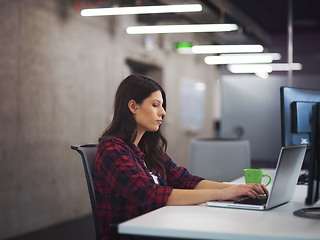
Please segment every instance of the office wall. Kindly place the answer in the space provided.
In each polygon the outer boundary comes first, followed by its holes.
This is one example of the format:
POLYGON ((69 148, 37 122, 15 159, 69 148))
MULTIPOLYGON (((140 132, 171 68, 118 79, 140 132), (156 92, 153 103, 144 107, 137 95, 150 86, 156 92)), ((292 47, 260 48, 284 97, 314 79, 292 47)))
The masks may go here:
POLYGON ((73 8, 72 1, 36 0, 0 0, 0 169, 0 239, 32 231, 63 221, 69 220, 90 213, 90 206, 81 163, 78 154, 70 149, 70 145, 97 141, 98 136, 111 120, 114 94, 119 82, 129 73, 125 63, 128 58, 157 66, 162 69, 162 83, 167 92, 168 104, 166 121, 164 129, 169 145, 168 153, 178 164, 187 166, 189 142, 192 137, 212 137, 212 116, 218 115, 212 105, 216 98, 211 94, 217 90, 217 72, 214 67, 203 65, 203 59, 197 56, 179 56, 171 49, 174 42, 205 37, 205 35, 172 35, 154 36, 154 48, 146 48, 144 36, 127 36, 124 30, 127 25, 135 23, 135 17, 108 17, 84 18, 73 8), (187 77, 207 84, 205 107, 205 119, 203 131, 194 135, 189 135, 181 131, 179 109, 186 106, 181 103, 178 89, 181 77, 187 77))
MULTIPOLYGON (((221 136, 228 138, 232 138, 241 137, 250 141, 252 159, 258 163, 267 162, 274 163, 270 166, 275 166, 281 145, 281 122, 280 99, 280 86, 291 86, 286 75, 271 76, 267 79, 263 79, 252 75, 224 75, 221 80, 221 136), (239 136, 239 128, 242 128, 243 134, 239 136)), ((292 87, 316 89, 320 89, 320 75, 294 75, 292 87)))

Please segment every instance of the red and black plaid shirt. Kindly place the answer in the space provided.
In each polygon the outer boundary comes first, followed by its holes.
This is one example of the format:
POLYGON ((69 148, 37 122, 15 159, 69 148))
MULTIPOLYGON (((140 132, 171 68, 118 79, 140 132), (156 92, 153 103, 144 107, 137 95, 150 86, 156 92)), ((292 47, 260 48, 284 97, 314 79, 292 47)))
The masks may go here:
POLYGON ((166 205, 169 196, 173 188, 188 189, 194 188, 203 178, 192 175, 183 167, 178 167, 165 153, 165 159, 166 175, 164 178, 160 169, 151 169, 152 172, 160 178, 160 185, 156 185, 149 171, 144 164, 145 156, 133 143, 130 147, 121 139, 114 137, 110 137, 99 143, 96 155, 96 160, 94 168, 93 178, 96 195, 97 206, 102 236, 106 240, 119 239, 119 236, 115 228, 110 228, 109 224, 116 224, 148 212, 166 205))

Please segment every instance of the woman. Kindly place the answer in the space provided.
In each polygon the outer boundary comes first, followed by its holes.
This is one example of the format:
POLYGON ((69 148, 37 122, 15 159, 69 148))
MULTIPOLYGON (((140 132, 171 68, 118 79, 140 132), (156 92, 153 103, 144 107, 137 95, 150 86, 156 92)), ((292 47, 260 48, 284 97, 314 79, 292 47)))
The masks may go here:
POLYGON ((154 81, 146 76, 138 75, 129 75, 119 86, 115 98, 113 121, 100 137, 96 158, 94 174, 94 181, 96 193, 96 198, 102 233, 104 239, 118 239, 119 237, 115 228, 110 227, 110 224, 116 224, 163 206, 168 205, 187 205, 204 203, 209 200, 226 200, 245 195, 258 199, 260 194, 269 194, 264 185, 256 184, 237 185, 225 184, 207 180, 189 173, 185 168, 177 166, 166 153, 167 142, 161 133, 160 129, 163 119, 166 114, 166 96, 164 90, 154 81))

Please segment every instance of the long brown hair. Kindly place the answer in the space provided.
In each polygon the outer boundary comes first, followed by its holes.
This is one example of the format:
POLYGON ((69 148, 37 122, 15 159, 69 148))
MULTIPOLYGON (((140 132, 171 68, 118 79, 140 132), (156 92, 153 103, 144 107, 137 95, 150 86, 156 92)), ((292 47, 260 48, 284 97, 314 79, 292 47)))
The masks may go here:
MULTIPOLYGON (((98 141, 100 142, 105 138, 112 136, 118 137, 124 141, 130 146, 136 137, 136 122, 131 112, 128 107, 128 103, 132 98, 138 104, 140 104, 154 92, 161 90, 163 101, 163 108, 166 109, 166 96, 164 91, 160 85, 150 78, 142 75, 134 74, 129 76, 121 82, 117 90, 115 97, 113 118, 111 123, 102 134, 98 141)), ((147 163, 153 167, 160 168, 165 175, 164 156, 167 146, 167 142, 161 132, 160 127, 156 132, 146 132, 141 139, 138 146, 145 154, 147 163)))

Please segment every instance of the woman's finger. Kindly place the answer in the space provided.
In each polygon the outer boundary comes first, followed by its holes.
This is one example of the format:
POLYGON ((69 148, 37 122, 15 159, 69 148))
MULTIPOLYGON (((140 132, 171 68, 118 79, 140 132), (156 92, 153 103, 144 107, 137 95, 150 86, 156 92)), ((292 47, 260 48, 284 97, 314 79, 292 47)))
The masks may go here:
POLYGON ((259 198, 259 194, 255 191, 256 190, 250 189, 247 194, 249 197, 254 198, 259 198))
POLYGON ((261 186, 263 189, 263 190, 267 196, 269 196, 269 192, 265 185, 262 184, 261 186))

